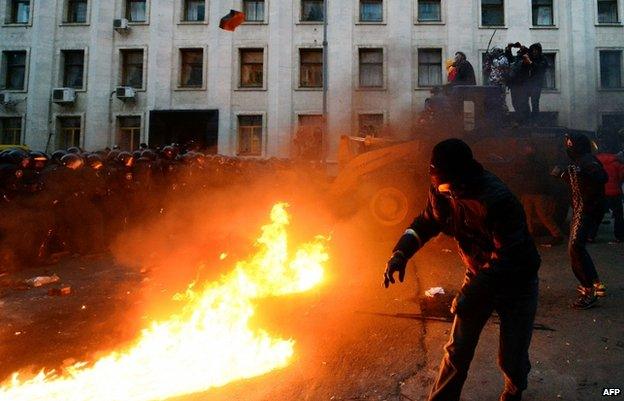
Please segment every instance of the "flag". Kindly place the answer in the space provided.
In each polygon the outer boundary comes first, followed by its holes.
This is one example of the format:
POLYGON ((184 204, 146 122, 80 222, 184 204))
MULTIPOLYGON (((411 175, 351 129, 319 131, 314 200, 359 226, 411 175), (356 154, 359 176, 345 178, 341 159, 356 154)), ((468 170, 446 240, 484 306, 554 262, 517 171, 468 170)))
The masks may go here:
POLYGON ((233 31, 240 25, 245 21, 245 14, 239 11, 234 10, 230 10, 230 13, 221 19, 219 27, 227 31, 233 31))

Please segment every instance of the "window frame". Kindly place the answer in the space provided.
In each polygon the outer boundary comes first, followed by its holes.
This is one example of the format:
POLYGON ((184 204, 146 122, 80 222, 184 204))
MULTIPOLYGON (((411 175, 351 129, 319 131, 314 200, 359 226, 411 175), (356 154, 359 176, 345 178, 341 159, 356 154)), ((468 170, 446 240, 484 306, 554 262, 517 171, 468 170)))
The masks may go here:
MULTIPOLYGON (((322 132, 321 145, 321 155, 320 159, 309 159, 312 160, 321 160, 326 151, 328 143, 327 136, 327 128, 324 123, 323 118, 323 114, 322 110, 315 110, 297 111, 293 115, 295 122, 293 125, 294 129, 290 140, 294 140, 297 134, 301 128, 305 126, 300 123, 300 117, 313 116, 321 118, 321 128, 322 132)), ((291 151, 291 156, 294 156, 294 145, 291 151)))
POLYGON ((82 84, 83 84, 81 88, 72 88, 77 92, 86 92, 88 88, 88 48, 64 48, 57 51, 58 67, 58 75, 57 82, 60 87, 65 87, 65 52, 72 51, 83 51, 83 63, 82 84))
POLYGON ((147 91, 148 67, 147 69, 148 57, 148 48, 145 46, 139 46, 137 47, 122 47, 116 48, 116 55, 117 59, 116 62, 118 67, 117 72, 118 70, 117 83, 116 87, 129 86, 123 84, 124 65, 124 61, 123 52, 128 51, 136 51, 140 50, 143 51, 142 85, 142 88, 133 88, 137 92, 143 92, 147 91))
POLYGON ((534 25, 533 15, 535 6, 534 3, 535 0, 529 0, 530 2, 529 7, 530 5, 530 29, 558 29, 558 21, 557 17, 558 7, 558 2, 555 0, 551 0, 552 16, 552 25, 534 25))
MULTIPOLYGON (((381 134, 384 130, 388 123, 388 114, 386 110, 373 109, 369 110, 367 109, 365 110, 357 110, 354 114, 354 121, 353 126, 356 128, 352 131, 354 136, 360 137, 360 117, 368 115, 379 115, 382 117, 381 134)), ((383 136, 376 136, 373 138, 383 138, 383 136)), ((360 138, 365 138, 364 136, 360 138)))
POLYGON ((111 146, 116 144, 117 136, 119 128, 119 117, 140 117, 141 121, 141 142, 148 143, 148 134, 147 129, 148 117, 146 117, 146 113, 138 110, 136 112, 128 111, 118 111, 111 113, 111 129, 108 135, 108 145, 111 146))
POLYGON ((27 93, 29 89, 30 56, 30 48, 9 48, 0 50, 0 88, 3 92, 18 93, 27 93), (25 52, 25 61, 24 84, 22 89, 9 89, 6 87, 8 71, 7 59, 6 59, 4 54, 8 52, 25 52))
POLYGON ((268 138, 267 131, 267 113, 263 111, 240 111, 233 114, 234 118, 234 122, 232 126, 236 128, 235 133, 235 140, 234 153, 237 157, 250 158, 256 158, 256 159, 265 157, 267 152, 268 146, 267 142, 268 138), (260 154, 255 155, 249 154, 240 154, 240 117, 252 117, 254 116, 260 116, 262 120, 260 154))
POLYGON ((381 21, 366 21, 361 19, 361 10, 362 2, 367 0, 354 0, 354 20, 356 25, 387 25, 387 4, 389 0, 378 0, 381 1, 382 17, 381 21))
POLYGON ((597 90, 600 92, 624 92, 624 47, 597 47, 596 51, 597 79, 597 90), (620 52, 620 86, 615 88, 606 88, 602 86, 602 73, 600 53, 604 51, 615 51, 620 52))
POLYGON ((266 44, 258 45, 251 43, 248 44, 237 46, 234 50, 234 57, 235 59, 234 64, 236 67, 236 72, 232 75, 235 80, 234 85, 235 91, 267 91, 268 71, 268 47, 266 44), (261 86, 242 86, 242 53, 246 50, 262 50, 263 54, 263 78, 261 86))
POLYGON ((483 0, 478 0, 479 29, 506 29, 507 27, 508 14, 507 10, 508 6, 508 0, 500 0, 504 3, 502 5, 503 11, 503 24, 499 25, 485 25, 483 22, 483 0))
POLYGON ((139 143, 137 144, 137 148, 142 142, 146 142, 144 136, 145 121, 145 117, 143 113, 130 113, 125 112, 121 113, 114 113, 114 124, 113 137, 111 143, 117 145, 119 144, 119 136, 121 132, 122 127, 119 121, 123 118, 132 117, 139 118, 140 124, 138 128, 139 130, 139 143))
POLYGON ((4 115, 0 115, 0 120, 3 119, 19 119, 20 121, 20 125, 19 142, 16 144, 3 144, 1 140, 3 133, 1 129, 0 131, 0 145, 20 145, 24 143, 25 141, 25 122, 26 124, 25 116, 22 114, 15 115, 11 114, 6 115, 2 114, 4 115))
POLYGON ((302 61, 302 57, 301 59, 302 52, 313 50, 316 51, 320 51, 322 58, 323 56, 323 48, 313 44, 303 45, 297 47, 295 53, 297 69, 297 73, 295 77, 294 77, 296 81, 294 86, 295 90, 302 91, 323 91, 323 79, 322 75, 324 72, 323 57, 321 63, 321 82, 320 86, 301 86, 302 61))
MULTIPOLYGON (((324 23, 325 15, 323 15, 323 19, 319 21, 309 21, 303 20, 303 13, 304 7, 303 5, 304 1, 316 1, 314 0, 297 0, 298 8, 296 17, 297 21, 297 24, 304 25, 323 25, 324 23)), ((328 0, 319 0, 323 2, 328 0)))
POLYGON ((78 145, 78 147, 82 148, 85 142, 84 141, 86 136, 85 133, 85 112, 81 113, 53 113, 54 129, 54 133, 55 137, 53 143, 56 148, 60 148, 60 136, 62 133, 63 127, 61 121, 62 119, 71 118, 78 118, 80 121, 80 127, 77 128, 80 129, 80 135, 78 145))
POLYGON ((208 25, 210 17, 209 12, 210 4, 210 0, 205 0, 204 20, 195 21, 191 20, 186 20, 186 12, 187 0, 179 0, 178 5, 176 12, 178 14, 176 19, 178 25, 208 25))
POLYGON ((357 68, 355 72, 355 87, 357 91, 386 91, 388 79, 387 74, 388 63, 387 56, 388 53, 386 45, 367 44, 356 46, 354 53, 355 64, 357 68), (362 50, 381 50, 382 54, 382 82, 381 86, 372 86, 370 87, 361 85, 361 70, 360 55, 362 50))
POLYGON ((607 116, 614 116, 612 115, 620 116, 620 114, 624 120, 624 110, 616 110, 614 111, 600 111, 599 113, 599 117, 598 121, 599 121, 601 126, 604 126, 605 122, 604 121, 604 117, 607 116))
POLYGON ((419 71, 420 61, 420 55, 419 57, 420 50, 439 50, 441 57, 440 71, 441 77, 441 81, 440 85, 446 84, 446 78, 444 72, 444 64, 446 52, 446 48, 441 45, 423 45, 421 46, 416 46, 414 49, 415 64, 414 73, 414 82, 415 90, 420 91, 430 91, 434 87, 439 85, 423 86, 420 85, 420 75, 419 71))
POLYGON ((595 26, 600 27, 607 27, 612 26, 619 27, 624 25, 623 17, 624 11, 624 0, 617 0, 616 6, 617 18, 617 22, 600 22, 599 15, 598 7, 600 0, 596 0, 594 3, 595 21, 595 26))
POLYGON ((207 81, 208 53, 208 47, 188 46, 180 46, 176 47, 177 55, 177 59, 176 68, 173 70, 176 75, 176 81, 175 91, 205 91, 207 88, 207 81), (202 82, 201 86, 182 86, 182 63, 183 62, 182 53, 186 50, 202 50, 202 82))
MULTIPOLYGON (((266 25, 268 24, 269 14, 269 0, 264 0, 264 16, 263 20, 251 21, 245 20, 242 25, 266 25)), ((244 13, 244 0, 242 0, 241 3, 242 8, 244 13)))
POLYGON ((554 69, 554 76, 555 84, 554 88, 549 88, 543 87, 542 90, 543 93, 561 93, 561 81, 560 54, 559 50, 555 49, 543 49, 543 54, 550 54, 554 55, 554 65, 550 66, 554 69))
POLYGON ((87 5, 85 22, 68 22, 69 10, 69 0, 63 0, 61 3, 59 19, 60 21, 59 26, 86 26, 90 25, 91 13, 91 8, 93 0, 86 0, 87 5))
POLYGON ((440 0, 440 20, 436 21, 435 20, 427 21, 419 21, 419 10, 420 0, 414 0, 414 6, 413 10, 414 16, 414 25, 446 25, 445 19, 446 15, 446 6, 447 0, 440 0))
POLYGON ((145 21, 133 21, 129 18, 128 11, 129 3, 133 0, 122 0, 121 9, 121 18, 127 19, 130 26, 134 26, 149 25, 150 23, 151 4, 151 0, 144 0, 146 5, 145 12, 145 21))
POLYGON ((13 21, 13 6, 14 2, 19 0, 6 0, 4 11, 4 17, 3 26, 8 27, 28 27, 32 26, 33 22, 33 17, 34 5, 33 7, 34 0, 29 0, 29 14, 27 22, 18 23, 13 21))

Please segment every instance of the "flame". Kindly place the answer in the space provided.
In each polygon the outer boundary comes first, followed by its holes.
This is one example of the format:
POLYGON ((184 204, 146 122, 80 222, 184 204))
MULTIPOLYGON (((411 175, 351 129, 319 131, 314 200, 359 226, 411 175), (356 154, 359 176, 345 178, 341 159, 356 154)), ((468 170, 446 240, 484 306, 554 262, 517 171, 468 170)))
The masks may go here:
POLYGON ((137 342, 127 350, 114 352, 90 365, 84 362, 78 363, 59 373, 42 371, 34 378, 22 381, 18 373, 14 373, 11 380, 0 387, 0 400, 7 401, 87 401, 150 401, 199 392, 234 381, 259 375, 287 366, 294 352, 294 341, 274 338, 264 330, 251 328, 248 322, 254 313, 253 299, 299 293, 315 288, 323 280, 325 264, 329 258, 325 248, 326 238, 316 237, 312 242, 301 245, 290 258, 286 231, 290 218, 286 210, 287 204, 281 203, 273 207, 270 216, 272 222, 262 228, 262 233, 256 244, 257 252, 247 260, 238 262, 233 270, 216 282, 207 284, 203 290, 197 292, 193 282, 184 294, 178 294, 176 298, 187 302, 180 313, 163 322, 153 322, 149 328, 143 330, 137 342))

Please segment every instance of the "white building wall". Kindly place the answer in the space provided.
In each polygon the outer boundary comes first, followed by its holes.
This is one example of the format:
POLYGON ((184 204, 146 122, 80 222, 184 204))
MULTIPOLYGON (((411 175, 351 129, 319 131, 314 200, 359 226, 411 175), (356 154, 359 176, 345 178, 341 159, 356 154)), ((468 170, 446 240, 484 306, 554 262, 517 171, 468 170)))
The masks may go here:
MULTIPOLYGON (((219 30, 219 19, 232 8, 240 10, 241 0, 207 0, 207 23, 181 23, 182 0, 148 0, 148 22, 134 25, 126 36, 112 29, 113 19, 123 16, 123 0, 90 0, 88 22, 80 25, 62 25, 64 0, 32 0, 31 23, 25 26, 0 26, 0 50, 29 50, 27 86, 25 91, 12 94, 19 101, 14 108, 0 107, 0 116, 24 116, 23 142, 35 148, 54 148, 57 115, 83 116, 83 146, 89 150, 115 144, 116 117, 122 115, 142 115, 142 141, 148 141, 150 110, 215 109, 219 111, 219 153, 234 155, 237 148, 237 115, 256 112, 265 116, 264 156, 289 157, 291 141, 299 114, 320 114, 322 110, 322 90, 299 89, 298 49, 302 47, 322 47, 323 24, 300 23, 300 0, 266 0, 266 22, 259 24, 245 24, 232 33, 219 30), (73 106, 60 106, 50 102, 51 89, 61 85, 60 62, 62 49, 86 49, 86 90, 78 92, 78 100, 73 106), (146 50, 145 91, 139 91, 135 103, 123 102, 111 95, 120 80, 119 49, 142 48, 146 50), (261 90, 238 89, 238 49, 242 47, 261 47, 265 49, 265 87, 261 90), (204 89, 178 89, 179 47, 203 47, 206 67, 204 89)), ((417 22, 417 0, 388 0, 384 2, 384 21, 379 24, 359 24, 357 0, 329 0, 328 125, 330 134, 327 141, 329 159, 335 159, 340 135, 357 132, 357 113, 383 113, 387 127, 398 138, 409 137, 416 113, 422 109, 430 89, 417 87, 417 49, 421 47, 441 47, 444 60, 460 50, 465 52, 475 68, 480 84, 481 54, 485 49, 494 29, 480 27, 480 0, 442 0, 443 16, 441 23, 426 24, 417 22), (358 90, 358 49, 361 45, 384 48, 385 85, 382 90, 358 90)), ((560 124, 583 129, 596 129, 603 113, 624 113, 624 90, 600 90, 598 52, 602 48, 624 49, 624 27, 620 24, 605 26, 597 24, 596 0, 555 0, 555 27, 537 28, 531 26, 531 0, 507 0, 505 6, 505 27, 496 31, 493 45, 504 46, 507 42, 542 43, 545 50, 557 52, 557 90, 544 92, 542 99, 543 111, 558 111, 560 124)), ((0 21, 4 21, 8 0, 0 0, 0 21)), ((619 1, 620 19, 624 16, 624 1, 619 1)))

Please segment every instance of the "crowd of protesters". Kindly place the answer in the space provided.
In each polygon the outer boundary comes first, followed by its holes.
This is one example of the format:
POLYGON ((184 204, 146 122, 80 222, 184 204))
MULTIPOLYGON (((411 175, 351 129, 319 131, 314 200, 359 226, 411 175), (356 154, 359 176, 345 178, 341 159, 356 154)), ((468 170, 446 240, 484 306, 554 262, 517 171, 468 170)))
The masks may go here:
MULTIPOLYGON (((166 213, 166 206, 178 198, 193 194, 200 190, 213 190, 249 184, 263 178, 278 185, 293 174, 295 164, 288 159, 244 159, 202 153, 192 147, 166 146, 161 149, 151 149, 142 143, 141 149, 133 152, 110 149, 87 153, 76 147, 56 151, 50 155, 42 152, 11 148, 0 153, 0 207, 3 213, 0 219, 0 266, 4 269, 32 264, 53 263, 59 255, 67 254, 92 255, 106 252, 113 239, 129 227, 166 213)), ((315 167, 305 163, 306 170, 315 167)))

